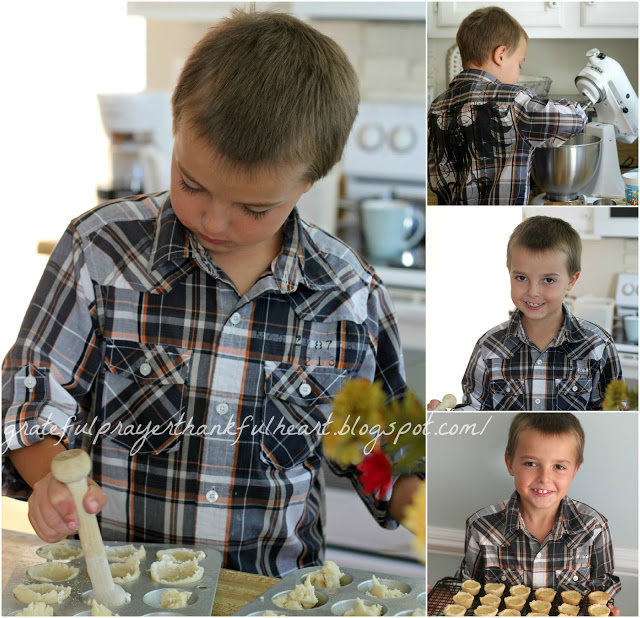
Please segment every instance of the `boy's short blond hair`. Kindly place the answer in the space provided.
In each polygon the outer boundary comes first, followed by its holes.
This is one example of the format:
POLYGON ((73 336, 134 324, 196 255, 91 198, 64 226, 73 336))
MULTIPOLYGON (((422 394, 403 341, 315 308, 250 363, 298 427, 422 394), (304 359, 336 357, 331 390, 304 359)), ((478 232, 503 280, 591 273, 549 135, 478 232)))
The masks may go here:
POLYGON ((571 435, 575 437, 577 446, 576 455, 576 465, 582 465, 584 457, 585 434, 578 418, 570 413, 519 413, 513 418, 509 430, 508 440, 505 453, 512 461, 516 450, 518 438, 522 432, 529 429, 537 431, 547 436, 571 435))
POLYGON ((221 20, 197 43, 182 69, 172 97, 174 134, 182 127, 188 127, 225 163, 244 172, 272 166, 305 166, 304 180, 313 182, 326 175, 340 158, 357 112, 359 100, 358 78, 345 53, 333 40, 291 15, 275 12, 233 10, 231 17, 221 20))
POLYGON ((502 8, 492 6, 475 10, 464 19, 459 27, 456 37, 456 41, 459 49, 463 66, 471 62, 476 65, 482 65, 491 55, 496 48, 504 45, 507 49, 508 54, 513 54, 517 49, 522 38, 528 42, 528 36, 518 21, 502 8))
POLYGON ((581 270, 581 263, 582 243, 579 235, 571 225, 562 219, 545 216, 535 216, 526 219, 514 229, 509 239, 507 250, 507 268, 511 269, 511 258, 513 249, 517 247, 523 248, 533 252, 543 252, 551 250, 558 250, 564 252, 567 257, 567 268, 570 278, 581 270))

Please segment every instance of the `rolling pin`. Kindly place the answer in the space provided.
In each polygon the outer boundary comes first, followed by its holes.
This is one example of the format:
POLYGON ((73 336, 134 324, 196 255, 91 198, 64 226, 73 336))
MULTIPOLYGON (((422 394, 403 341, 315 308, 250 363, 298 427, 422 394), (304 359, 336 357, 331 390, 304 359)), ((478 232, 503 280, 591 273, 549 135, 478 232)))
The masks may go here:
POLYGON ((83 499, 88 489, 87 478, 91 471, 91 459, 85 451, 78 449, 74 449, 60 453, 53 458, 51 465, 51 471, 56 480, 67 485, 73 497, 79 521, 78 533, 86 561, 88 573, 93 587, 90 595, 90 599, 108 607, 117 607, 129 601, 128 595, 121 586, 114 583, 107 559, 96 515, 87 513, 83 504, 83 499))

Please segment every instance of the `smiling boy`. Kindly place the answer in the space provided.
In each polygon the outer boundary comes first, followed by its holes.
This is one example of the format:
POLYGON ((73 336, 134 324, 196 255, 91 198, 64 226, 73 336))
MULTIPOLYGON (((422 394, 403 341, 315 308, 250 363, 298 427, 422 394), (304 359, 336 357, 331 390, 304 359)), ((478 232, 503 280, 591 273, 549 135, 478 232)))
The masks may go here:
POLYGON ((474 11, 461 22, 456 39, 461 58, 463 69, 451 82, 447 91, 434 100, 428 112, 428 179, 430 188, 438 197, 438 204, 467 204, 524 205, 528 203, 530 184, 529 175, 534 149, 540 147, 559 147, 569 138, 581 132, 588 118, 577 103, 566 100, 551 101, 517 84, 528 49, 528 36, 520 24, 501 7, 485 7, 474 11))
MULTIPOLYGON (((585 436, 579 420, 572 414, 520 413, 511 422, 505 454, 506 469, 514 479, 515 491, 509 500, 482 509, 470 516, 466 524, 465 556, 455 577, 462 579, 473 579, 483 584, 491 582, 504 583, 507 589, 517 583, 534 589, 548 587, 557 591, 578 590, 583 596, 594 590, 606 591, 612 597, 621 590, 619 578, 613 574, 614 562, 611 534, 606 518, 586 504, 573 500, 567 495, 573 480, 583 462, 585 436)), ((612 607, 612 614, 619 615, 619 609, 612 607)))
POLYGON ((598 326, 573 315, 563 302, 566 295, 573 287, 580 276, 581 264, 581 241, 577 232, 564 219, 536 216, 527 219, 515 228, 507 245, 507 265, 510 279, 512 300, 516 308, 510 320, 491 329, 478 340, 462 380, 463 404, 466 409, 532 411, 577 410, 601 409, 606 387, 611 381, 622 379, 621 364, 611 336, 598 326))
MULTIPOLYGON (((50 476, 50 459, 69 446, 90 449, 94 469, 84 508, 98 516, 105 541, 199 544, 221 551, 225 568, 280 577, 295 569, 321 564, 324 556, 324 481, 320 428, 327 423, 333 398, 349 379, 379 380, 389 400, 404 396, 406 386, 398 329, 388 292, 373 269, 344 243, 299 218, 295 202, 338 162, 358 109, 359 95, 356 73, 338 44, 298 19, 278 12, 236 11, 207 32, 185 63, 172 98, 174 138, 170 191, 107 202, 73 220, 53 252, 14 345, 4 361, 3 415, 8 451, 3 459, 3 493, 29 500, 29 518, 38 536, 48 542, 57 542, 77 530, 78 520, 69 490, 50 476), (89 436, 75 430, 86 426, 115 430, 89 436), (152 429, 140 439, 139 428, 152 429)), ((355 467, 329 462, 336 473, 349 478, 378 524, 394 529, 423 480, 411 473, 398 478, 389 490, 374 497, 362 490, 355 467)))

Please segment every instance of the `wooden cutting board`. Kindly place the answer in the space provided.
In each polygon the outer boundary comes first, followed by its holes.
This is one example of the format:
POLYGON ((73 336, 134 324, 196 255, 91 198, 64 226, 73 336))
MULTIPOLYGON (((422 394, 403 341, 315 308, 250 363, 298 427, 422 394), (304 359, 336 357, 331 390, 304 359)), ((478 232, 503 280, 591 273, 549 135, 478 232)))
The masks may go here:
MULTIPOLYGON (((230 616, 260 595, 280 580, 263 576, 235 571, 222 568, 220 573, 212 612, 212 616, 230 616)), ((37 536, 3 529, 2 534, 2 589, 10 577, 16 562, 23 557, 28 547, 34 544, 44 544, 37 536)))

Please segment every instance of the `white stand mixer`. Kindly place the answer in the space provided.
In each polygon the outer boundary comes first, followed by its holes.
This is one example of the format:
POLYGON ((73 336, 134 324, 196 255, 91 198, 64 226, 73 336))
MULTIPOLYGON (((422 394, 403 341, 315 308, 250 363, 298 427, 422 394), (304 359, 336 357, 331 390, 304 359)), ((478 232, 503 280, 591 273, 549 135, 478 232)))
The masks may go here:
POLYGON ((582 191, 586 194, 620 198, 625 195, 625 186, 620 170, 616 141, 631 143, 637 139, 638 129, 638 98, 624 71, 618 62, 601 52, 595 47, 586 53, 588 64, 575 78, 576 87, 594 105, 598 122, 589 122, 582 132, 600 137, 601 141, 600 162, 594 177, 582 191))

